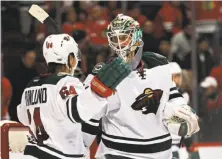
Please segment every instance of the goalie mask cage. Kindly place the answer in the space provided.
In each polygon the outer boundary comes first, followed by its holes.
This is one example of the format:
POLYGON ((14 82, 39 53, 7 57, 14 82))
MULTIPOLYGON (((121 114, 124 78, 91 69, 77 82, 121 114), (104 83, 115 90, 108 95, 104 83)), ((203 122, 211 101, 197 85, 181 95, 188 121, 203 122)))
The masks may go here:
POLYGON ((28 142, 27 135, 29 132, 29 128, 19 123, 10 121, 0 121, 1 125, 1 159, 8 159, 21 158, 22 153, 23 154, 26 143, 28 142))

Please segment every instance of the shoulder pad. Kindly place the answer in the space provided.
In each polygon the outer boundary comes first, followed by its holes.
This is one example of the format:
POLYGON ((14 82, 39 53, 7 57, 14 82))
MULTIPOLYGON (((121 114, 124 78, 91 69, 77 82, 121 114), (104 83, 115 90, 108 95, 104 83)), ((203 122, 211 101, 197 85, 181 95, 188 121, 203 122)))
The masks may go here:
POLYGON ((63 78, 67 76, 70 76, 68 75, 60 75, 53 74, 49 75, 41 75, 34 78, 30 81, 26 87, 27 88, 31 87, 40 86, 44 84, 50 84, 55 85, 63 78))
POLYGON ((62 75, 52 74, 52 75, 47 77, 44 81, 44 84, 50 84, 55 85, 62 79, 68 76, 69 76, 73 77, 71 75, 63 74, 62 75))
POLYGON ((144 52, 142 57, 142 61, 143 60, 145 64, 145 68, 149 68, 148 69, 159 66, 168 64, 169 63, 166 57, 163 56, 157 53, 151 52, 144 52))

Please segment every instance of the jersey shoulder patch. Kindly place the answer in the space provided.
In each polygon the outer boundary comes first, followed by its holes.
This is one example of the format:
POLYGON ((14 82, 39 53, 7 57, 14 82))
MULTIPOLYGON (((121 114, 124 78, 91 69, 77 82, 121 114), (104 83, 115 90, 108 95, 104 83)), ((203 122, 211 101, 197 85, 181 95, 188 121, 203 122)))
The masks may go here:
POLYGON ((152 68, 159 66, 168 64, 168 62, 167 58, 157 53, 151 52, 144 52, 142 57, 142 61, 143 60, 145 64, 145 68, 151 69, 152 68))

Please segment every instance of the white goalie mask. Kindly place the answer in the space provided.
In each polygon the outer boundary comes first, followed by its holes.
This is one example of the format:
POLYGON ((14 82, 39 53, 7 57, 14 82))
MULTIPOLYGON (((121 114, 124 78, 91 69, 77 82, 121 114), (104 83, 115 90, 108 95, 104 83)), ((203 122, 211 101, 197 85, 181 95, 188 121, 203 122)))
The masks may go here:
POLYGON ((108 25, 108 29, 107 34, 109 45, 117 54, 120 58, 122 58, 126 63, 128 60, 128 56, 131 52, 136 50, 139 47, 143 47, 142 35, 142 31, 140 28, 140 27, 139 23, 132 18, 128 16, 122 14, 118 14, 116 18, 108 25))
POLYGON ((68 65, 68 58, 71 53, 73 53, 75 57, 76 61, 76 65, 72 68, 72 76, 78 64, 78 61, 81 61, 81 55, 78 45, 75 41, 70 35, 66 34, 58 34, 56 35, 51 35, 46 38, 43 45, 43 55, 47 63, 52 63, 65 64, 70 70, 70 68, 68 65))

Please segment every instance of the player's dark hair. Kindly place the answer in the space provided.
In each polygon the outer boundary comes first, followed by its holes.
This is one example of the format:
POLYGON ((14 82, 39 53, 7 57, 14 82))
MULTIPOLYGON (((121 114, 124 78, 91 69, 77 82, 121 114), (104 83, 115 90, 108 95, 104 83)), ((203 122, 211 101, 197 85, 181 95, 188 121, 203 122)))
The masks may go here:
POLYGON ((64 67, 64 64, 60 64, 52 62, 51 62, 49 63, 48 64, 48 73, 56 73, 58 69, 60 69, 63 65, 64 67))
MULTIPOLYGON (((48 64, 48 73, 55 73, 59 71, 57 70, 59 70, 63 67, 65 66, 66 68, 65 64, 53 63, 55 62, 51 62, 49 63, 48 64)), ((70 53, 68 57, 68 66, 71 67, 71 65, 69 61, 70 61, 70 59, 71 55, 74 59, 74 56, 75 58, 74 53, 70 53)))

